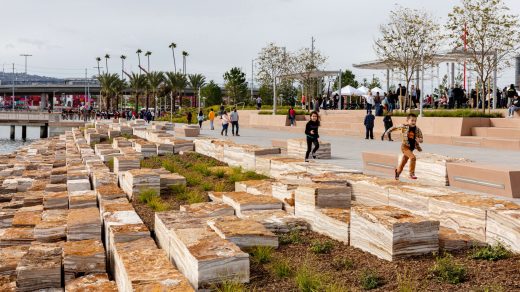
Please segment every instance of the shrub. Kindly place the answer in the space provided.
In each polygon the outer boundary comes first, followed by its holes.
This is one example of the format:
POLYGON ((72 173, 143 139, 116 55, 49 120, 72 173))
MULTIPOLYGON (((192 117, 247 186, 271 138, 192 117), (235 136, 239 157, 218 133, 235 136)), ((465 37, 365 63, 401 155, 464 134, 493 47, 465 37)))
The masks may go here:
POLYGON ((199 185, 203 180, 203 178, 200 174, 192 172, 185 174, 186 181, 188 186, 192 186, 191 187, 199 185))
POLYGON ((374 289, 379 287, 382 283, 381 279, 375 271, 371 270, 365 270, 361 275, 360 282, 363 289, 368 290, 374 289))
POLYGON ((169 188, 172 194, 176 195, 177 194, 185 193, 186 191, 186 186, 182 184, 177 184, 173 185, 170 185, 169 188))
POLYGON ((120 135, 122 136, 120 137, 123 137, 127 139, 132 139, 133 137, 133 135, 125 133, 124 133, 120 135))
POLYGON ((107 163, 110 170, 112 173, 114 170, 114 159, 113 157, 109 159, 107 163))
POLYGON ((295 277, 295 281, 297 286, 300 291, 305 292, 311 292, 318 291, 322 284, 322 281, 318 274, 314 271, 312 271, 306 264, 300 268, 297 272, 295 277))
POLYGON ((437 256, 435 261, 435 265, 432 267, 431 271, 434 277, 445 282, 452 284, 457 284, 465 281, 467 275, 466 268, 462 265, 455 263, 451 254, 446 253, 442 256, 437 256))
POLYGON ((268 262, 271 260, 272 254, 274 250, 272 247, 266 246, 258 246, 253 249, 252 254, 253 259, 256 263, 263 264, 268 262))
POLYGON ((201 185, 203 190, 205 191, 209 191, 213 190, 213 186, 214 187, 212 183, 210 182, 203 182, 201 185))
POLYGON ((325 242, 319 241, 314 241, 311 246, 310 249, 311 251, 315 253, 320 254, 330 253, 331 249, 332 251, 333 246, 332 242, 328 241, 323 241, 325 242))
POLYGON ((223 182, 219 182, 214 185, 214 191, 217 192, 221 192, 225 191, 226 187, 226 184, 223 182))
POLYGON ((169 204, 168 204, 162 200, 161 199, 161 198, 157 196, 158 197, 152 197, 151 200, 149 200, 147 204, 152 210, 156 212, 160 212, 165 211, 169 209, 169 204))
POLYGON ((325 287, 324 291, 327 292, 348 292, 349 290, 347 287, 342 284, 335 282, 337 283, 331 283, 326 286, 325 287))
POLYGON ((297 244, 302 242, 303 241, 298 230, 292 230, 291 232, 283 234, 279 237, 279 240, 280 244, 297 244))
POLYGON ((212 290, 219 292, 243 292, 247 291, 245 285, 237 281, 233 280, 224 280, 218 285, 213 285, 212 290))
POLYGON ((189 204, 193 204, 198 203, 205 202, 207 201, 205 196, 199 192, 193 190, 186 193, 187 200, 189 204))
POLYGON ((278 277, 281 278, 289 277, 291 274, 291 268, 288 261, 284 259, 279 259, 275 261, 274 261, 271 267, 272 272, 278 277))
POLYGON ((492 261, 496 261, 498 260, 507 258, 511 256, 511 252, 507 250, 503 244, 499 243, 498 244, 490 246, 491 245, 487 246, 478 248, 474 248, 471 255, 471 258, 492 261))
POLYGON ((148 204, 146 203, 150 202, 153 198, 155 198, 159 197, 156 190, 150 189, 144 189, 140 191, 139 194, 138 198, 139 202, 148 204))
POLYGON ((207 168, 210 167, 206 164, 199 162, 200 163, 195 163, 192 167, 192 169, 196 171, 205 176, 207 176, 211 175, 211 171, 207 168))
POLYGON ((354 262, 352 259, 345 257, 341 258, 335 258, 332 263, 332 266, 337 270, 342 270, 344 269, 349 270, 354 268, 354 262))
POLYGON ((216 171, 215 170, 214 174, 216 177, 222 179, 220 178, 224 178, 225 174, 225 171, 221 169, 220 169, 216 171))
POLYGON ((399 273, 398 273, 397 277, 398 291, 403 292, 414 292, 418 290, 418 284, 416 280, 408 270, 405 270, 403 274, 399 273))

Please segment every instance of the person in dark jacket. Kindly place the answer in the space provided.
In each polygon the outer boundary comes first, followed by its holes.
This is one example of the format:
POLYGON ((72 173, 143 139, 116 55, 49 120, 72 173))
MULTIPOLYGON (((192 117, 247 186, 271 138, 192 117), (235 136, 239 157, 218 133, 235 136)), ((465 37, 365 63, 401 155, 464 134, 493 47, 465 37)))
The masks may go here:
POLYGON ((366 128, 366 137, 365 139, 374 139, 373 134, 373 130, 374 126, 375 116, 373 115, 371 109, 366 116, 365 115, 364 124, 366 128))
POLYGON ((187 120, 188 124, 191 124, 192 120, 192 115, 191 111, 188 111, 187 114, 187 120))
MULTIPOLYGON (((391 117, 392 113, 393 112, 387 112, 387 113, 383 119, 384 126, 385 130, 385 132, 392 127, 393 127, 393 122, 391 117)), ((391 137, 391 133, 388 134, 389 141, 393 141, 391 137)), ((383 142, 385 136, 383 132, 383 136, 382 134, 381 139, 383 142)))
POLYGON ((320 126, 320 119, 319 114, 315 111, 313 111, 310 115, 310 120, 307 122, 305 130, 307 145, 307 149, 305 158, 305 162, 308 162, 308 159, 311 152, 312 144, 314 144, 314 148, 312 151, 312 155, 314 159, 316 159, 316 155, 315 154, 319 148, 319 136, 318 129, 320 126))

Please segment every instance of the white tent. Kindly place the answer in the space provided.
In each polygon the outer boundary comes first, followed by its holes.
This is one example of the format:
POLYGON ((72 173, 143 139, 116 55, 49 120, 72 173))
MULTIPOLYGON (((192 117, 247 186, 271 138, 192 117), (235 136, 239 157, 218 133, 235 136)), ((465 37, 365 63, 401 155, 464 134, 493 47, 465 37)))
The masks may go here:
POLYGON ((359 96, 363 94, 364 93, 355 88, 349 85, 347 85, 341 89, 341 94, 347 96, 352 96, 354 95, 359 96))
POLYGON ((373 96, 374 95, 375 96, 378 92, 381 97, 385 96, 384 95, 384 91, 380 88, 376 87, 370 90, 373 96))
POLYGON ((357 90, 361 92, 363 93, 361 94, 367 94, 369 90, 370 89, 364 86, 362 86, 357 89, 357 90))

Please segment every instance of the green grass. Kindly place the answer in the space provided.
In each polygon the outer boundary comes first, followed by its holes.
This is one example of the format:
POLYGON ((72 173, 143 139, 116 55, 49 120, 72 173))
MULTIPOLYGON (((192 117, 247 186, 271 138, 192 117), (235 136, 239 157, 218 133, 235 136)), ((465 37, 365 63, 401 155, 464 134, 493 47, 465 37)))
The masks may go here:
POLYGON ((245 285, 235 280, 231 280, 227 279, 221 282, 221 283, 217 285, 213 285, 211 290, 213 291, 220 292, 243 292, 247 291, 245 285))
POLYGON ((213 190, 216 192, 224 192, 226 189, 226 184, 223 182, 218 182, 214 184, 214 186, 213 190))
POLYGON ((375 271, 371 270, 364 270, 361 275, 360 279, 361 287, 365 290, 371 290, 379 287, 382 285, 382 281, 379 275, 375 271))
POLYGON ((130 139, 134 138, 133 135, 125 133, 120 135, 122 136, 121 137, 128 139, 130 139))
POLYGON ((196 190, 192 190, 186 193, 187 201, 190 204, 192 204, 206 202, 207 200, 205 196, 199 192, 196 191, 196 190))
POLYGON ((210 170, 209 169, 210 166, 202 162, 199 162, 192 165, 192 169, 197 172, 204 176, 209 176, 212 174, 210 170))
POLYGON ((341 258, 336 258, 333 260, 332 265, 335 269, 339 271, 342 270, 350 270, 354 268, 355 266, 355 264, 353 260, 347 257, 343 257, 341 258))
MULTIPOLYGON (((480 110, 466 109, 461 109, 445 110, 439 109, 441 110, 423 110, 423 117, 467 117, 490 118, 503 118, 503 114, 494 112, 490 113, 484 113, 480 110)), ((394 111, 392 116, 407 116, 409 112, 394 111)), ((419 111, 411 111, 418 115, 419 111)))
POLYGON ((431 268, 431 272, 434 277, 444 282, 452 284, 457 284, 465 281, 467 276, 466 268, 462 265, 455 262, 451 254, 446 253, 442 256, 437 256, 435 262, 434 266, 431 268))
POLYGON ((397 275, 397 279, 398 291, 401 292, 414 292, 418 290, 418 285, 417 281, 413 276, 408 270, 406 270, 402 273, 398 273, 397 275))
POLYGON ((303 240, 298 230, 292 230, 291 232, 283 234, 279 237, 279 240, 280 244, 298 244, 303 242, 303 240))
POLYGON ((150 189, 144 189, 140 191, 138 197, 139 202, 147 204, 149 202, 155 198, 159 197, 156 190, 150 189))
POLYGON ((204 191, 209 191, 213 190, 214 186, 211 182, 202 182, 201 186, 204 191))
POLYGON ((266 179, 267 177, 263 175, 257 173, 253 171, 245 171, 245 172, 239 167, 233 167, 232 169, 232 173, 230 174, 228 178, 231 182, 235 183, 236 182, 248 180, 257 180, 266 179))
POLYGON ((109 159, 107 163, 110 170, 112 173, 114 170, 114 159, 113 157, 109 159))
POLYGON ((274 275, 278 277, 279 278, 286 278, 290 276, 291 276, 292 272, 291 268, 287 259, 278 259, 274 261, 270 267, 270 269, 274 275))
POLYGON ((305 264, 297 270, 296 274, 294 279, 297 287, 298 287, 299 291, 306 292, 314 292, 319 290, 322 285, 322 279, 316 271, 314 271, 306 264, 305 264))
POLYGON ((215 171, 214 175, 218 178, 224 178, 225 174, 225 171, 220 169, 220 170, 215 171))
POLYGON ((482 260, 495 261, 507 258, 511 256, 511 252, 507 250, 503 244, 499 243, 495 245, 490 245, 483 247, 477 247, 473 248, 473 249, 470 256, 472 259, 477 259, 482 260))
POLYGON ((330 253, 333 248, 333 245, 331 241, 314 241, 311 245, 309 249, 314 253, 319 254, 325 254, 330 253))
POLYGON ((185 174, 186 181, 188 186, 191 187, 200 185, 203 180, 203 178, 200 174, 195 172, 193 172, 185 174))
POLYGON ((267 263, 271 260, 274 250, 272 247, 266 246, 257 246, 252 250, 251 254, 254 262, 261 264, 263 264, 267 263))
POLYGON ((156 212, 160 212, 169 210, 170 207, 168 203, 164 202, 160 197, 153 197, 147 204, 152 210, 156 212))
POLYGON ((337 283, 331 283, 325 286, 324 289, 325 292, 347 292, 350 290, 345 285, 335 282, 337 283))

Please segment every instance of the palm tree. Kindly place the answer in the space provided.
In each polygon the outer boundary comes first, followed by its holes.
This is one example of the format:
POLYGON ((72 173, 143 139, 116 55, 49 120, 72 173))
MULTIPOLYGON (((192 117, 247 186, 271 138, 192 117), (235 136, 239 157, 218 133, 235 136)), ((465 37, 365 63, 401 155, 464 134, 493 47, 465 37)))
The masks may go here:
POLYGON ((116 96, 115 91, 115 84, 120 81, 118 74, 102 73, 98 78, 100 84, 101 90, 100 88, 100 93, 102 97, 100 103, 100 108, 104 110, 111 110, 111 99, 116 96))
POLYGON ((142 52, 142 50, 141 49, 137 49, 136 53, 138 57, 138 64, 140 74, 141 72, 141 68, 140 59, 140 55, 142 52))
POLYGON ((174 64, 174 72, 177 72, 176 67, 176 62, 174 50, 177 46, 175 42, 174 44, 173 41, 169 46, 170 49, 171 47, 172 51, 173 58, 174 64))
POLYGON ((119 98, 122 97, 123 93, 123 92, 127 86, 126 82, 123 80, 118 78, 117 80, 114 80, 112 84, 110 89, 113 97, 115 97, 115 102, 116 100, 115 107, 116 105, 115 109, 118 110, 119 110, 119 98))
POLYGON ((182 52, 183 58, 183 74, 186 74, 186 57, 189 56, 188 52, 184 51, 182 52))
POLYGON ((99 77, 101 73, 100 72, 100 63, 101 59, 100 57, 96 57, 98 71, 98 75, 99 77))
POLYGON ((187 80, 185 75, 180 72, 168 72, 164 75, 166 75, 165 81, 168 88, 170 92, 171 106, 172 112, 174 108, 175 110, 175 106, 177 98, 173 99, 174 94, 176 97, 180 95, 181 91, 185 88, 187 84, 187 80))
POLYGON ((201 74, 190 74, 189 76, 188 74, 189 84, 192 89, 193 89, 197 102, 199 108, 200 110, 200 99, 199 101, 200 96, 198 96, 198 89, 200 89, 205 83, 205 77, 201 74))
MULTIPOLYGON (((154 72, 150 72, 146 75, 147 77, 147 86, 149 90, 154 98, 155 102, 155 103, 154 107, 156 112, 157 110, 157 93, 160 87, 164 80, 164 76, 163 72, 159 72, 155 71, 154 72)), ((148 109, 149 101, 148 96, 147 95, 146 106, 148 109)))
POLYGON ((106 73, 108 73, 108 60, 110 57, 110 55, 108 54, 105 55, 106 65, 106 73))
POLYGON ((131 77, 130 75, 129 85, 133 92, 135 96, 135 111, 138 112, 139 110, 139 98, 145 88, 147 83, 146 80, 146 76, 141 74, 137 74, 132 72, 131 77))
POLYGON ((150 56, 152 53, 151 51, 147 51, 145 54, 145 55, 147 58, 147 69, 149 73, 150 71, 150 56))
POLYGON ((121 74, 122 72, 121 76, 121 79, 124 80, 124 64, 126 58, 128 58, 124 55, 122 55, 120 56, 122 63, 122 69, 121 74))

